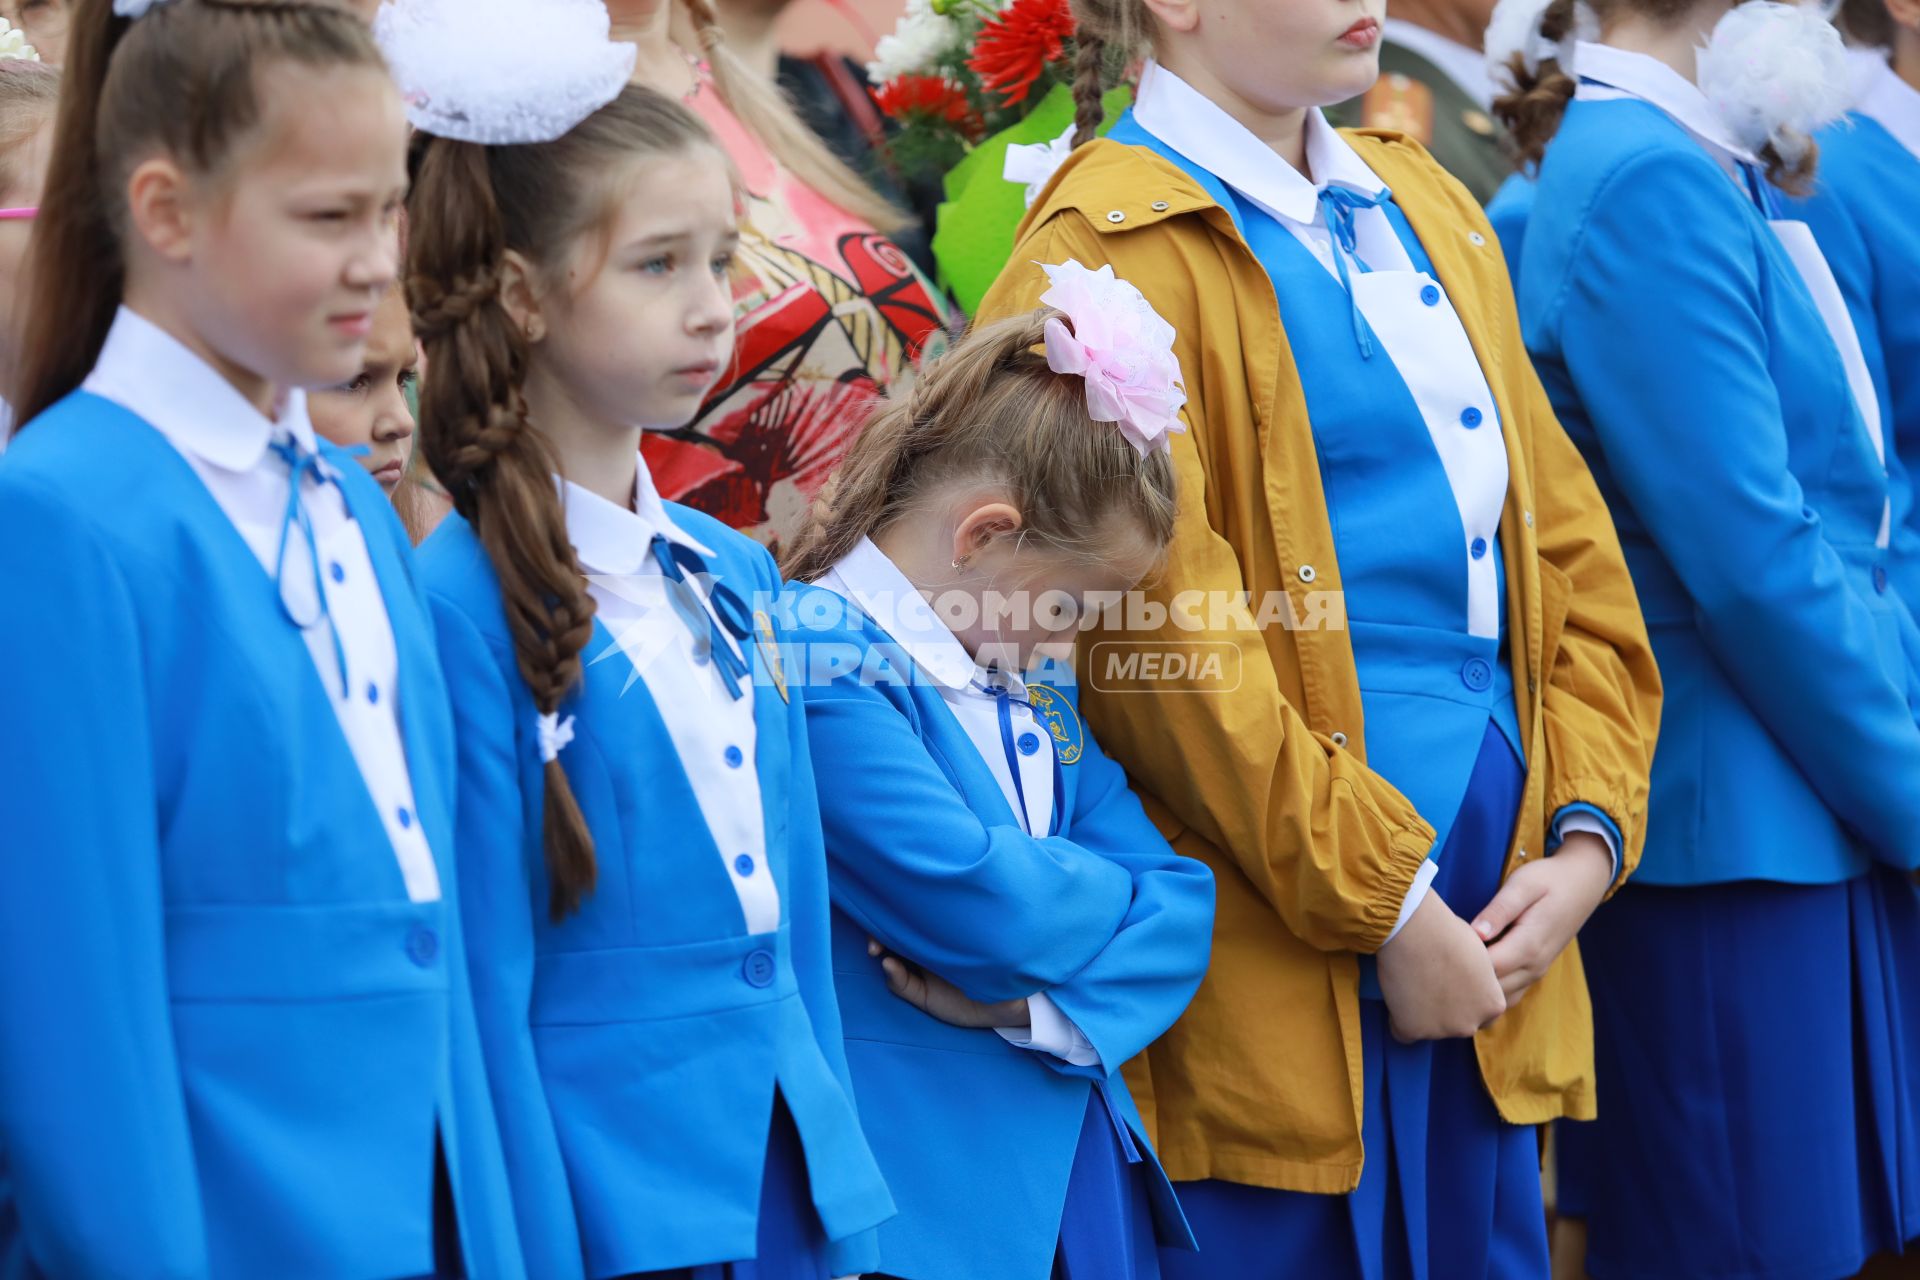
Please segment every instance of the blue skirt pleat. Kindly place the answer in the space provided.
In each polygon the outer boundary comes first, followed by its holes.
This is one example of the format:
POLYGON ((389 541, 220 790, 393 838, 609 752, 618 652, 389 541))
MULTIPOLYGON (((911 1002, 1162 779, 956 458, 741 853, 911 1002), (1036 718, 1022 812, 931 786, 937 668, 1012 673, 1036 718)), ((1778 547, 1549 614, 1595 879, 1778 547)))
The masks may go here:
POLYGON ((1920 1146, 1915 1137, 1916 1069, 1920 1067, 1920 906, 1911 880, 1878 868, 1846 883, 1809 886, 1754 882, 1685 887, 1629 886, 1596 914, 1581 936, 1595 1009, 1600 1118, 1588 1126, 1563 1126, 1560 1179, 1589 1223, 1589 1272, 1599 1280, 1710 1276, 1726 1280, 1832 1280, 1854 1274, 1873 1253, 1896 1250, 1920 1229, 1920 1146))
POLYGON ((1130 1135, 1124 1137, 1102 1092, 1104 1084, 1091 1089, 1089 1103, 1076 1151, 1063 1212, 1052 1280, 1160 1280, 1160 1271, 1152 1206, 1142 1171, 1141 1156, 1130 1135))

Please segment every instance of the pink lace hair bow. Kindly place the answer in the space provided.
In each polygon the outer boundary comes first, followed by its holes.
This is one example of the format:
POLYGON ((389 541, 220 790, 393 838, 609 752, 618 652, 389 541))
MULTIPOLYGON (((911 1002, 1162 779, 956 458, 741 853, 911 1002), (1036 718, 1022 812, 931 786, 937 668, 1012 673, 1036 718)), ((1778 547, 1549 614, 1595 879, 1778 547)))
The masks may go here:
POLYGON ((1155 310, 1135 286, 1116 277, 1109 264, 1093 271, 1072 259, 1057 265, 1039 264, 1052 285, 1039 301, 1065 315, 1049 319, 1044 328, 1048 366, 1056 373, 1080 375, 1085 381, 1089 416, 1096 422, 1114 422, 1143 457, 1170 448, 1168 433, 1187 429, 1178 415, 1186 400, 1178 361, 1173 352, 1175 330, 1155 310))

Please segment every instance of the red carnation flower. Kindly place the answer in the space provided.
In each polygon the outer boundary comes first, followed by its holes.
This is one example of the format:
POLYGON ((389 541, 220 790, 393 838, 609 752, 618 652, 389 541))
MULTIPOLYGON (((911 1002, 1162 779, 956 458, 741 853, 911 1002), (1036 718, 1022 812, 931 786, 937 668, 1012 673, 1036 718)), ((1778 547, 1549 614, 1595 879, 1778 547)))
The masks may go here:
POLYGON ((980 75, 983 89, 1002 93, 1002 105, 1010 107, 1024 101, 1040 76, 1065 54, 1065 41, 1071 37, 1075 28, 1067 0, 1014 0, 999 15, 982 26, 975 42, 975 51, 966 66, 980 75))
POLYGON ((943 77, 906 73, 873 90, 874 101, 883 113, 896 119, 928 118, 942 121, 970 132, 974 123, 972 110, 962 87, 943 77))

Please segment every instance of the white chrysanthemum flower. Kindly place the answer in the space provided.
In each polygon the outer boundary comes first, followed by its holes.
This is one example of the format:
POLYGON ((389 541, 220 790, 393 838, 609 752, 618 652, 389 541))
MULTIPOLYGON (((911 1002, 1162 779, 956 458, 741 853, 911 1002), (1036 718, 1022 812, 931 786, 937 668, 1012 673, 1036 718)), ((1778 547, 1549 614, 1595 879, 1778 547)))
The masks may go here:
POLYGON ((4 18, 0 18, 0 60, 9 59, 31 61, 40 61, 39 55, 32 45, 27 42, 24 32, 14 27, 4 18))
POLYGON ((1697 53, 1698 84, 1738 143, 1756 153, 1770 142, 1790 163, 1805 151, 1811 134, 1842 116, 1849 105, 1850 79, 1844 43, 1836 30, 1814 6, 1753 0, 1736 6, 1717 23, 1707 44, 1697 53))
POLYGON ((867 67, 869 78, 876 85, 882 85, 902 75, 931 73, 935 68, 939 58, 955 46, 960 40, 959 28, 952 19, 934 11, 931 0, 908 0, 906 8, 893 33, 881 38, 876 47, 874 59, 867 67))

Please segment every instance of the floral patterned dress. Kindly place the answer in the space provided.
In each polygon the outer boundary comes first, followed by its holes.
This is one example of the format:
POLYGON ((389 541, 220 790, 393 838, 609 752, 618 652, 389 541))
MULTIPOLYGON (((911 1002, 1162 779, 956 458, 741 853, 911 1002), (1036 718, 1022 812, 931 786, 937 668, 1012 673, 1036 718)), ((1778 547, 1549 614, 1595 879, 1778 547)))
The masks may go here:
POLYGON ((910 390, 917 360, 945 349, 953 322, 949 306, 892 240, 832 203, 787 171, 749 134, 704 76, 689 104, 712 128, 740 171, 748 196, 734 283, 738 331, 734 360, 691 425, 674 432, 649 432, 643 441, 646 459, 663 496, 701 509, 773 547, 796 533, 813 498, 850 446, 877 398, 910 390))

